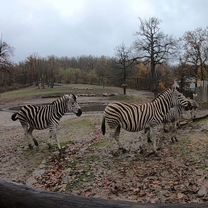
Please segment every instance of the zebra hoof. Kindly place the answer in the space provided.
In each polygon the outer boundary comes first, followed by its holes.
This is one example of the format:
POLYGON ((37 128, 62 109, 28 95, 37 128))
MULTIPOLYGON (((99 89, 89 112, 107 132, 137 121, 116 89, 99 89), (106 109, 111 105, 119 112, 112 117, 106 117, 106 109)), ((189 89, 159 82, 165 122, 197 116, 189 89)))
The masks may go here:
POLYGON ((33 149, 33 146, 30 144, 28 145, 29 149, 33 149))
POLYGON ((38 146, 40 144, 38 144, 37 140, 33 140, 35 145, 38 146))
POLYGON ((142 148, 140 148, 139 153, 139 154, 143 154, 144 153, 144 149, 142 148))
POLYGON ((59 155, 62 156, 63 154, 63 153, 62 149, 59 149, 59 155))
POLYGON ((145 156, 150 157, 152 155, 157 156, 155 157, 159 157, 159 156, 158 152, 154 151, 150 152, 145 156))
POLYGON ((112 149, 111 154, 114 156, 119 156, 119 151, 113 151, 112 149))
POLYGON ((52 149, 52 145, 49 143, 47 143, 49 149, 52 149))
POLYGON ((121 153, 126 153, 127 151, 127 149, 123 148, 118 148, 123 152, 121 153))
POLYGON ((177 142, 178 142, 178 139, 174 136, 172 137, 171 138, 172 143, 177 142))

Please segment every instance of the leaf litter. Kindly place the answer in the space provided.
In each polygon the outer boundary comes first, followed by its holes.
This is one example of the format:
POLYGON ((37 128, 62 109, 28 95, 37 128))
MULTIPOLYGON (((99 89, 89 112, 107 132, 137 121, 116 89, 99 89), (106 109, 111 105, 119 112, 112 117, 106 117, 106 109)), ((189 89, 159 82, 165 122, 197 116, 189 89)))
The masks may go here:
MULTIPOLYGON (((159 157, 153 154, 149 156, 146 155, 147 144, 144 145, 144 152, 140 155, 140 143, 135 139, 135 135, 124 131, 121 132, 121 141, 128 150, 124 155, 120 150, 113 156, 110 149, 110 145, 117 149, 115 141, 111 145, 106 136, 101 136, 100 127, 101 115, 85 118, 91 121, 92 126, 92 134, 86 136, 78 129, 73 142, 66 143, 63 148, 64 152, 61 158, 57 152, 46 150, 46 144, 41 140, 39 149, 29 150, 25 148, 26 144, 22 140, 22 127, 0 127, 2 145, 0 148, 0 162, 1 160, 0 176, 9 180, 27 185, 28 178, 32 178, 30 184, 34 187, 57 192, 75 194, 88 197, 94 197, 119 200, 123 200, 144 203, 192 203, 190 202, 202 203, 208 201, 208 148, 207 131, 208 123, 207 121, 185 126, 180 129, 177 134, 178 142, 171 142, 171 134, 164 134, 161 130, 158 136, 159 157)), ((48 133, 40 131, 35 134, 40 138, 47 137, 48 133)), ((70 124, 64 128, 62 134, 69 131, 70 124)), ((60 135, 62 130, 59 129, 58 135, 60 135)))
POLYGON ((179 131, 179 142, 172 143, 169 135, 161 133, 158 143, 159 149, 159 156, 154 155, 140 154, 138 150, 140 148, 135 141, 122 141, 125 147, 128 146, 129 150, 127 153, 118 152, 117 156, 112 155, 110 150, 108 140, 100 134, 100 125, 95 125, 95 132, 91 140, 75 142, 65 147, 63 156, 61 158, 59 154, 54 154, 48 162, 50 165, 45 168, 45 173, 35 179, 38 181, 32 186, 47 190, 84 196, 137 202, 144 203, 192 203, 190 202, 202 203, 208 201, 208 156, 206 134, 204 134, 207 124, 201 124, 197 128, 194 134, 195 126, 187 126, 179 131), (197 142, 196 138, 200 135, 196 132, 199 127, 201 129, 200 134, 201 142, 197 142))

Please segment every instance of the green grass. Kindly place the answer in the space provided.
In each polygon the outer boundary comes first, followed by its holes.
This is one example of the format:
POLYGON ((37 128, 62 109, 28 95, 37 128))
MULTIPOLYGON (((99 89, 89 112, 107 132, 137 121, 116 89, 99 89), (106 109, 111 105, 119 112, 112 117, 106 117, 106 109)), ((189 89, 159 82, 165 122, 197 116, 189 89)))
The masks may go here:
POLYGON ((197 124, 203 124, 208 122, 208 118, 206 118, 204 119, 187 124, 190 126, 193 126, 197 124))
POLYGON ((143 98, 135 96, 123 95, 119 95, 117 96, 109 97, 110 100, 112 100, 116 101, 114 100, 118 101, 130 103, 140 103, 143 99, 143 98))
POLYGON ((100 160, 100 158, 96 155, 88 155, 90 156, 85 159, 86 163, 92 162, 90 163, 92 163, 101 161, 100 160))
POLYGON ((54 88, 48 88, 47 85, 45 89, 39 89, 35 86, 24 88, 17 90, 5 92, 0 94, 0 100, 2 101, 6 100, 7 101, 11 99, 15 99, 17 98, 19 99, 37 97, 37 96, 41 97, 44 95, 50 95, 55 94, 59 96, 61 96, 66 93, 83 94, 94 94, 99 97, 102 97, 103 92, 104 93, 117 93, 118 95, 119 96, 115 96, 109 97, 110 100, 114 100, 121 101, 129 103, 140 103, 143 99, 143 98, 135 96, 123 95, 123 91, 122 88, 116 87, 107 87, 103 88, 103 87, 98 85, 80 84, 64 84, 60 85, 55 85, 54 88))
POLYGON ((108 143, 107 139, 103 139, 101 140, 100 140, 90 145, 92 146, 89 147, 104 147, 108 145, 108 143))
POLYGON ((65 167, 68 168, 72 168, 76 167, 76 166, 79 162, 78 158, 74 158, 74 160, 73 161, 69 161, 65 163, 65 167))
POLYGON ((58 93, 62 94, 67 93, 72 93, 79 94, 77 93, 83 94, 81 93, 85 94, 88 93, 88 94, 92 93, 97 95, 101 95, 103 92, 114 93, 114 92, 118 93, 122 93, 122 89, 117 87, 108 87, 102 88, 104 87, 96 85, 80 84, 67 84, 69 85, 64 84, 62 85, 54 86, 54 88, 48 88, 46 85, 45 89, 39 89, 35 86, 24 88, 17 90, 6 92, 0 94, 1 100, 6 99, 18 98, 27 97, 46 95, 49 94, 47 95, 58 93))
POLYGON ((38 89, 35 87, 29 87, 27 88, 6 92, 1 94, 1 99, 9 99, 14 98, 31 97, 41 95, 48 94, 59 93, 63 93, 67 90, 63 88, 50 88, 42 89, 38 89))
POLYGON ((89 183, 94 181, 94 177, 91 175, 87 175, 83 174, 81 175, 77 175, 76 177, 71 183, 67 184, 66 189, 67 190, 77 187, 81 186, 83 183, 89 183))

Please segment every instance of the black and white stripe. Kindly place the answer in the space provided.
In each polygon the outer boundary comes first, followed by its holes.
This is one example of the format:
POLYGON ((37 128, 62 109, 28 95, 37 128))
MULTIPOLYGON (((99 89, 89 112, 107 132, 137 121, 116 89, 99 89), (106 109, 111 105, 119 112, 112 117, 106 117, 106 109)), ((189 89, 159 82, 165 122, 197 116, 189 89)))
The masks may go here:
POLYGON ((169 132, 168 131, 166 127, 166 126, 168 123, 172 123, 172 126, 174 130, 178 127, 176 127, 178 123, 179 127, 180 126, 180 122, 181 114, 183 113, 184 109, 184 107, 180 105, 179 105, 172 107, 170 110, 165 116, 162 123, 163 123, 163 129, 165 132, 169 132))
POLYGON ((165 116, 173 106, 180 105, 185 107, 188 105, 188 101, 186 97, 175 89, 168 89, 160 94, 151 102, 141 105, 132 104, 128 104, 123 102, 118 102, 110 104, 105 108, 101 129, 104 135, 105 133, 105 120, 110 128, 110 138, 115 138, 120 149, 124 149, 122 145, 119 140, 120 129, 122 128, 127 131, 133 132, 137 132, 142 130, 146 128, 150 128, 149 129, 148 135, 153 143, 153 149, 156 153, 157 148, 156 145, 156 134, 155 136, 156 127, 161 124, 165 116))
POLYGON ((20 122, 25 131, 25 135, 28 140, 28 145, 31 149, 33 147, 32 146, 29 140, 29 136, 31 136, 36 146, 38 146, 38 142, 37 141, 32 134, 33 130, 40 130, 49 128, 50 130, 50 137, 48 141, 49 148, 51 145, 50 139, 52 138, 56 140, 58 147, 59 151, 61 149, 60 146, 59 141, 56 135, 56 128, 59 124, 59 122, 62 117, 66 112, 71 111, 77 115, 77 116, 81 116, 82 112, 80 107, 76 100, 76 96, 73 94, 68 94, 70 95, 65 95, 59 99, 52 102, 51 104, 47 105, 27 105, 23 106, 20 110, 12 115, 11 119, 14 121, 18 119, 19 119, 20 122))
POLYGON ((176 127, 177 123, 180 128, 180 122, 182 114, 186 111, 190 111, 191 117, 191 119, 194 119, 196 116, 196 111, 199 107, 199 105, 195 100, 189 99, 188 100, 188 106, 184 107, 180 105, 175 106, 172 108, 170 110, 166 115, 163 120, 163 129, 166 133, 168 130, 166 128, 166 124, 171 123, 172 123, 173 129, 175 128, 176 130, 176 127))
POLYGON ((191 118, 194 119, 196 118, 196 114, 198 107, 199 109, 199 104, 194 100, 192 99, 187 100, 189 101, 188 110, 190 110, 191 118))

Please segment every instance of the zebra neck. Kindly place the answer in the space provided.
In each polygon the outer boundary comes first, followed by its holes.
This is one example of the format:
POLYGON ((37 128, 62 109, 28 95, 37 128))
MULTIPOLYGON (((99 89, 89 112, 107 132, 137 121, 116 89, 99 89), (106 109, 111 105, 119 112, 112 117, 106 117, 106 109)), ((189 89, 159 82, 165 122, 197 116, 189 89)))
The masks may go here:
POLYGON ((162 99, 157 99, 152 102, 155 109, 156 109, 157 113, 161 115, 162 116, 166 115, 169 111, 171 108, 171 103, 169 98, 164 99, 160 98, 162 99))
POLYGON ((56 115, 59 119, 65 114, 67 110, 66 109, 66 103, 64 102, 56 102, 58 103, 54 103, 54 107, 53 111, 54 109, 54 114, 56 114, 56 115))

